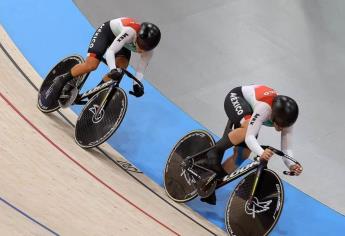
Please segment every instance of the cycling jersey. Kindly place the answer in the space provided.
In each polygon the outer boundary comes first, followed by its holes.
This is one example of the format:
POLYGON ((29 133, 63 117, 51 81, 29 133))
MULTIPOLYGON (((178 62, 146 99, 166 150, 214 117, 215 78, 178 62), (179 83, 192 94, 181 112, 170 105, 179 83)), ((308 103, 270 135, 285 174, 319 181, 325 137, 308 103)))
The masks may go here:
MULTIPOLYGON (((125 56, 126 58, 130 58, 130 52, 137 52, 136 43, 137 34, 140 29, 140 23, 131 18, 126 17, 122 17, 108 21, 101 25, 96 31, 92 38, 89 46, 88 55, 99 59, 104 56, 108 65, 109 69, 111 70, 116 68, 115 56, 125 56)), ((140 81, 143 77, 143 73, 147 66, 153 54, 153 50, 149 51, 144 51, 140 53, 140 59, 138 64, 135 69, 136 69, 136 76, 140 81)))
MULTIPOLYGON (((271 119, 272 107, 273 99, 279 94, 273 89, 263 85, 251 85, 247 86, 238 87, 230 91, 225 100, 224 104, 226 113, 231 121, 234 122, 235 128, 238 128, 245 120, 249 120, 249 123, 246 134, 245 141, 246 146, 256 155, 261 156, 264 151, 261 147, 257 140, 260 129, 262 125, 272 127, 273 123, 271 119)), ((292 157, 291 142, 293 131, 293 126, 282 129, 281 134, 281 150, 292 157)), ((284 161, 288 167, 294 163, 285 158, 284 161)))

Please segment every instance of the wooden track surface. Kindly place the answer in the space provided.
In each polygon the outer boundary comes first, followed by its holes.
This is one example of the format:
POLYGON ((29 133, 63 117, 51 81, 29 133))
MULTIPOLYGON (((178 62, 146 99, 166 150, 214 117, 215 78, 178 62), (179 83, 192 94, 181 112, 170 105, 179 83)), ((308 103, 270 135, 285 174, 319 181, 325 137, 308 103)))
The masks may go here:
POLYGON ((76 115, 68 109, 50 114, 43 114, 36 108, 37 94, 35 88, 39 87, 42 81, 40 77, 15 46, 1 26, 0 29, 0 97, 0 201, 0 235, 49 235, 53 234, 66 235, 224 235, 224 232, 185 206, 171 201, 165 194, 161 187, 154 183, 142 173, 134 171, 127 170, 128 161, 108 145, 103 143, 99 149, 84 150, 77 145, 74 140, 74 129, 72 125, 76 120, 76 115))

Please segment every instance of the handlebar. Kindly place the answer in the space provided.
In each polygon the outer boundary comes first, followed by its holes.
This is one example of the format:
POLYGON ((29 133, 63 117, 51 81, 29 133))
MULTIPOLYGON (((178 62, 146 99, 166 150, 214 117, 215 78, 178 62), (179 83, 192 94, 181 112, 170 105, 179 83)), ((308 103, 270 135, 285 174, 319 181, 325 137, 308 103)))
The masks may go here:
POLYGON ((125 74, 130 78, 134 80, 141 88, 144 88, 144 86, 141 81, 137 79, 134 75, 125 69, 122 69, 125 74))
MULTIPOLYGON (((140 81, 131 73, 125 69, 121 68, 124 73, 130 78, 134 80, 143 90, 144 88, 144 86, 141 81, 140 81)), ((101 60, 106 66, 107 64, 107 63, 105 59, 104 58, 103 56, 101 59, 101 60)))
MULTIPOLYGON (((289 156, 283 152, 282 151, 270 146, 265 145, 261 145, 261 146, 263 149, 267 149, 267 148, 274 152, 277 155, 288 159, 294 163, 298 165, 302 166, 298 161, 293 158, 289 156)), ((283 174, 291 176, 295 176, 296 175, 294 171, 283 171, 283 174)))

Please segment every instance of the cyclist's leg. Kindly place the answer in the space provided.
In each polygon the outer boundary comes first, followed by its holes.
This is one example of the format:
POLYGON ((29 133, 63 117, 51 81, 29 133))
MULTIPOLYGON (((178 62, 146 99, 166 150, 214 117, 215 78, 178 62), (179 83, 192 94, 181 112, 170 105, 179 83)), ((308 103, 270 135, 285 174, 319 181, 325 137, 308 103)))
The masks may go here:
POLYGON ((220 178, 226 174, 224 170, 221 165, 222 159, 225 151, 232 146, 232 145, 228 137, 228 133, 231 131, 233 124, 232 120, 228 120, 226 127, 223 134, 222 138, 216 142, 214 148, 210 150, 207 154, 207 157, 208 167, 217 173, 219 179, 220 178))
POLYGON ((69 100, 69 96, 74 88, 75 89, 78 83, 77 78, 79 76, 88 73, 97 69, 100 63, 101 59, 109 46, 115 38, 115 36, 112 32, 110 28, 109 22, 106 22, 99 27, 93 35, 89 45, 88 51, 88 55, 85 62, 80 64, 75 65, 70 71, 63 75, 61 75, 59 82, 65 84, 61 92, 60 101, 62 104, 69 100))
POLYGON ((224 176, 226 173, 222 167, 221 163, 223 158, 224 152, 231 147, 239 144, 243 142, 244 140, 249 119, 252 113, 252 110, 250 106, 245 100, 243 96, 241 87, 238 87, 231 90, 226 97, 224 103, 224 108, 227 115, 229 119, 229 121, 222 137, 219 141, 217 141, 214 148, 207 153, 209 165, 209 167, 217 173, 219 178, 220 177, 224 176), (231 130, 231 126, 235 126, 235 130, 231 130))
POLYGON ((101 60, 107 49, 111 44, 115 38, 115 36, 111 30, 109 21, 101 25, 95 32, 91 39, 88 49, 88 55, 86 60, 85 63, 79 64, 72 68, 71 73, 74 77, 87 73, 88 73, 97 69, 99 65, 101 60))
MULTIPOLYGON (((210 150, 207 154, 207 163, 209 168, 216 172, 216 174, 210 175, 206 183, 208 183, 214 180, 214 178, 220 178, 225 175, 226 175, 225 169, 223 169, 221 163, 221 159, 223 156, 226 149, 229 144, 227 142, 228 138, 227 137, 233 126, 233 122, 230 120, 228 120, 227 124, 223 133, 223 135, 221 139, 216 143, 214 149, 210 150)), ((199 199, 203 202, 205 202, 212 205, 216 205, 217 200, 216 199, 216 195, 214 191, 210 196, 203 198, 199 199)))
POLYGON ((61 91, 60 100, 59 98, 60 104, 60 105, 72 103, 71 98, 72 100, 72 91, 78 92, 77 86, 78 82, 77 80, 78 76, 85 74, 97 69, 98 66, 100 62, 100 60, 95 57, 91 56, 88 56, 85 62, 80 64, 75 65, 70 71, 65 74, 61 75, 58 81, 62 84, 64 84, 64 86, 61 91))
POLYGON ((249 157, 251 152, 249 148, 245 147, 241 144, 234 147, 233 155, 229 157, 224 161, 222 165, 224 170, 229 174, 230 173, 237 169, 242 163, 245 160, 249 157))
POLYGON ((95 32, 92 37, 88 49, 88 54, 85 62, 80 64, 75 65, 67 74, 68 77, 73 78, 77 77, 81 75, 85 74, 97 69, 100 63, 102 57, 111 43, 115 39, 115 35, 111 31, 109 22, 106 22, 99 27, 95 32))
MULTIPOLYGON (((209 168, 215 171, 217 174, 216 178, 220 178, 227 174, 221 163, 223 158, 224 152, 229 148, 237 145, 243 142, 245 138, 246 131, 252 112, 252 110, 250 106, 245 100, 242 93, 241 87, 238 87, 231 90, 226 97, 224 103, 224 108, 227 115, 229 119, 229 121, 222 137, 215 145, 215 148, 211 150, 207 153, 209 168), (234 129, 232 130, 232 126, 234 129)), ((201 198, 201 201, 214 205, 216 204, 216 196, 213 192, 209 197, 205 198, 201 198)), ((209 179, 206 183, 212 182, 211 175, 209 179)))
POLYGON ((89 54, 86 59, 84 63, 78 64, 73 67, 70 72, 72 76, 73 77, 77 77, 84 74, 88 73, 97 69, 100 63, 100 61, 95 55, 91 54, 89 54))
POLYGON ((126 69, 128 67, 131 56, 131 52, 130 50, 126 48, 122 48, 120 51, 115 54, 116 58, 116 67, 126 69))

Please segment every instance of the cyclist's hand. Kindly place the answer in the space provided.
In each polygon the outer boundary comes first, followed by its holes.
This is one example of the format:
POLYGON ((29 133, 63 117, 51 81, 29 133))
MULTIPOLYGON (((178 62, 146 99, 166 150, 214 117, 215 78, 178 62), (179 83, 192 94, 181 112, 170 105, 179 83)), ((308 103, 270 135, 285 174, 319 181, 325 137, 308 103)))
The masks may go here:
POLYGON ((263 153, 260 157, 260 160, 268 161, 273 155, 274 154, 273 151, 267 148, 266 148, 263 153))
POLYGON ((290 171, 295 173, 296 176, 300 175, 302 173, 303 169, 300 165, 296 164, 292 165, 291 165, 289 169, 290 169, 290 171))
POLYGON ((113 69, 105 76, 111 79, 116 81, 121 79, 124 73, 122 69, 120 68, 117 68, 113 69))
POLYGON ((129 95, 130 94, 137 97, 141 97, 144 93, 144 88, 142 87, 138 84, 133 84, 133 91, 129 91, 129 95))

